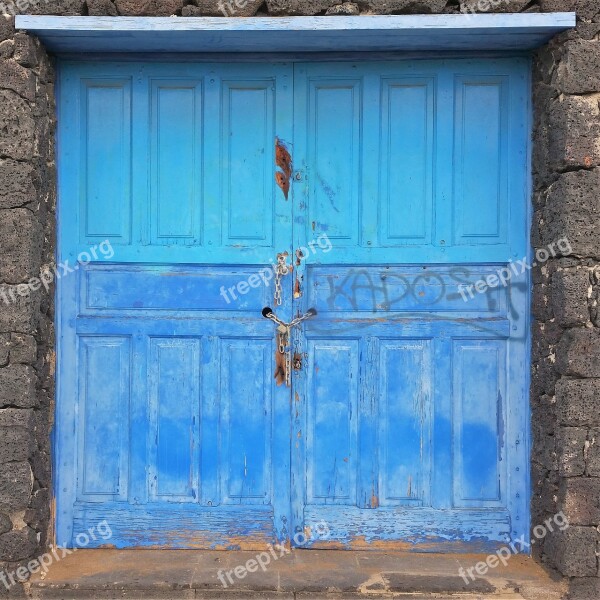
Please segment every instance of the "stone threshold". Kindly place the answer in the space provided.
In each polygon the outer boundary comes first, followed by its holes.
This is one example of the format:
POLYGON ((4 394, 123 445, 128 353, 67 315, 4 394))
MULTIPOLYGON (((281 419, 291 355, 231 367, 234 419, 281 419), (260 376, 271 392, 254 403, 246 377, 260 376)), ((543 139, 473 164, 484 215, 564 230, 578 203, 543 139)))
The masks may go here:
POLYGON ((35 574, 26 586, 28 597, 40 599, 184 599, 294 599, 325 598, 338 599, 371 598, 430 598, 514 600, 560 600, 566 591, 563 581, 555 574, 546 571, 530 557, 517 555, 472 582, 467 574, 468 585, 459 573, 459 568, 466 570, 487 559, 486 555, 389 552, 370 551, 298 550, 287 552, 266 548, 262 555, 256 551, 138 550, 79 550, 52 565, 46 574, 35 574), (258 563, 262 560, 265 565, 264 572, 258 563))

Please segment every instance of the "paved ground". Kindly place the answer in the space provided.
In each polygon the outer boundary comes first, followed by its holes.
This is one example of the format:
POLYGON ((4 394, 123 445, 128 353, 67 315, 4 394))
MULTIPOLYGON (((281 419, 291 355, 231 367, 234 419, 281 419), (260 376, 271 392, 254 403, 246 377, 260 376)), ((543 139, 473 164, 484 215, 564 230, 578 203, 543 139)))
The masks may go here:
POLYGON ((301 550, 282 554, 276 549, 261 555, 257 552, 219 552, 144 550, 79 550, 72 555, 52 565, 46 575, 35 575, 28 585, 30 597, 44 599, 175 599, 269 599, 331 599, 426 598, 512 600, 560 600, 565 592, 563 583, 556 581, 529 557, 512 556, 505 567, 500 565, 482 577, 468 583, 459 574, 459 568, 468 569, 486 558, 482 555, 464 554, 432 554, 301 550))

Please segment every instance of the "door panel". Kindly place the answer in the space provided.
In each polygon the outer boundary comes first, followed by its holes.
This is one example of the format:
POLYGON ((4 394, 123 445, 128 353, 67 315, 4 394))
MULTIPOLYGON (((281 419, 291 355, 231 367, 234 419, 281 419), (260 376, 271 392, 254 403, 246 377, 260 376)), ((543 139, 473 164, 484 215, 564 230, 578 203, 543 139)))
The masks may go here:
MULTIPOLYGON (((115 244, 131 244, 132 189, 131 164, 131 139, 132 125, 131 102, 131 81, 127 79, 103 79, 99 77, 89 80, 78 77, 71 85, 71 94, 76 93, 78 113, 81 110, 80 133, 83 139, 65 156, 65 160, 81 160, 81 176, 77 182, 73 181, 73 191, 81 201, 77 212, 79 216, 78 237, 86 246, 108 238, 115 244)), ((76 107, 68 106, 65 110, 72 110, 76 107)))
MULTIPOLYGON (((356 462, 358 455, 358 418, 357 403, 358 399, 357 378, 359 357, 357 340, 322 339, 308 342, 311 362, 308 369, 308 429, 306 433, 307 457, 307 503, 312 504, 341 504, 354 505, 356 501, 356 462)), ((302 431, 298 437, 302 443, 302 431)))
POLYGON ((278 253, 290 248, 291 202, 285 202, 273 176, 276 137, 286 145, 292 142, 293 71, 291 65, 222 65, 202 64, 62 63, 61 68, 61 201, 64 207, 61 246, 62 255, 73 262, 79 253, 108 238, 119 247, 118 260, 126 263, 201 264, 268 264, 278 253))
POLYGON ((179 244, 195 246, 203 246, 203 218, 205 198, 202 189, 204 176, 202 156, 203 148, 203 95, 202 82, 165 80, 158 79, 151 82, 151 107, 150 190, 150 240, 152 245, 164 245, 169 246, 179 244))
POLYGON ((380 341, 379 355, 380 359, 379 370, 381 384, 379 396, 379 460, 381 467, 379 475, 379 497, 378 502, 380 506, 418 505, 429 504, 429 481, 431 437, 431 383, 433 379, 433 367, 431 359, 431 339, 385 339, 380 341))
POLYGON ((326 232, 334 246, 330 252, 312 252, 296 267, 295 309, 300 315, 312 306, 319 312, 301 331, 294 352, 306 354, 305 369, 295 373, 295 394, 292 502, 294 532, 303 531, 314 519, 328 522, 331 540, 310 540, 311 547, 485 550, 528 532, 527 425, 527 279, 464 299, 460 287, 492 276, 510 260, 528 255, 526 196, 528 104, 527 62, 516 60, 450 60, 395 63, 302 64, 295 68, 294 160, 302 179, 295 186, 295 243, 298 248, 326 232), (319 109, 327 111, 327 124, 318 122, 319 109), (349 222, 354 226, 346 231, 340 224, 349 222))
POLYGON ((150 338, 148 359, 149 369, 149 432, 150 444, 149 469, 150 499, 154 501, 190 502, 198 498, 199 492, 200 406, 200 339, 173 337, 150 338))
POLYGON ((431 77, 418 79, 402 78, 382 78, 381 101, 381 189, 379 211, 380 241, 383 246, 394 246, 410 244, 432 244, 434 197, 434 99, 435 79, 431 77))
POLYGON ((456 164, 454 224, 455 228, 454 243, 475 245, 488 244, 505 244, 507 240, 507 228, 510 205, 507 186, 508 140, 512 130, 507 126, 509 104, 507 99, 509 83, 508 77, 460 76, 456 78, 455 102, 456 106, 456 125, 455 146, 456 164))
POLYGON ((80 476, 78 497, 83 500, 95 501, 122 500, 127 499, 127 460, 129 436, 128 426, 129 418, 131 347, 129 339, 124 337, 81 336, 80 341, 80 366, 81 372, 79 394, 81 405, 79 428, 81 432, 80 445, 78 454, 80 476))
MULTIPOLYGON (((60 283, 60 368, 57 422, 58 484, 57 538, 70 545, 77 534, 108 518, 116 547, 264 548, 267 543, 288 538, 290 473, 289 460, 289 389, 276 386, 272 370, 276 348, 272 325, 260 315, 263 307, 272 303, 274 285, 265 285, 257 273, 275 261, 278 253, 292 250, 292 204, 276 184, 275 143, 291 143, 291 65, 234 65, 96 64, 62 64, 60 238, 59 258, 77 269, 60 283), (115 255, 103 262, 97 250, 108 239, 115 255), (91 253, 95 245, 96 261, 77 260, 81 252, 91 253)), ((283 279, 284 308, 291 312, 291 279, 283 279)))
POLYGON ((473 340, 453 340, 453 387, 455 402, 454 422, 455 492, 454 502, 456 506, 497 506, 503 504, 505 492, 505 434, 504 430, 506 387, 506 341, 477 339, 473 340))

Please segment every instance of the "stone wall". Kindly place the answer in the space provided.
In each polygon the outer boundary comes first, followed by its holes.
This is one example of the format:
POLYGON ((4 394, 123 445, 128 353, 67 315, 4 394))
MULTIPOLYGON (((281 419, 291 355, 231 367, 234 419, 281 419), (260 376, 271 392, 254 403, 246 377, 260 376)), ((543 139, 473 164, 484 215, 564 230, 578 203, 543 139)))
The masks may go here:
POLYGON ((562 236, 568 236, 572 249, 570 255, 559 258, 534 271, 534 305, 532 394, 533 458, 533 524, 560 510, 569 518, 570 526, 566 531, 550 535, 537 551, 539 556, 571 579, 571 597, 576 598, 599 598, 598 551, 600 516, 600 314, 598 303, 600 288, 600 41, 600 5, 597 1, 556 2, 542 3, 551 9, 575 8, 581 19, 577 30, 560 35, 537 55, 534 76, 535 119, 534 136, 534 213, 532 237, 534 246, 541 247, 562 236))
MULTIPOLYGON (((600 518, 600 277, 600 5, 598 0, 407 0, 223 0, 19 0, 28 14, 159 16, 211 16, 381 14, 457 13, 461 10, 500 12, 576 10, 579 22, 577 30, 560 35, 536 55, 534 74, 535 114, 533 244, 539 248, 567 235, 573 249, 569 255, 553 259, 534 271, 532 402, 532 524, 536 526, 562 509, 572 524, 567 530, 550 535, 535 547, 536 557, 570 578, 571 598, 600 598, 597 558, 600 518)), ((50 516, 50 465, 49 432, 52 423, 54 358, 52 290, 38 289, 26 295, 27 288, 20 287, 53 261, 55 233, 54 112, 52 64, 34 38, 14 31, 13 19, 0 18, 0 286, 10 301, 0 298, 0 568, 17 565, 46 547, 50 516)))
MULTIPOLYGON (((16 568, 19 562, 38 553, 38 548, 46 546, 50 513, 50 463, 49 430, 52 417, 54 355, 52 297, 42 289, 31 292, 23 284, 38 275, 42 266, 52 260, 55 232, 54 127, 53 68, 46 54, 35 40, 23 33, 15 33, 11 21, 0 16, 0 569, 10 566, 16 568)), ((0 595, 7 590, 0 584, 0 595)))

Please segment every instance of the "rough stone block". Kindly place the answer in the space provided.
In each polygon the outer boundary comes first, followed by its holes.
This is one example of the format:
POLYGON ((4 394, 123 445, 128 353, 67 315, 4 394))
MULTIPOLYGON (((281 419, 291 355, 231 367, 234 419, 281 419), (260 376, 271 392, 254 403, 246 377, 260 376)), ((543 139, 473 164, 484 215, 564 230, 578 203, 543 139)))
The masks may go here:
POLYGON ((532 364, 531 377, 531 388, 530 393, 532 399, 536 399, 545 394, 553 396, 555 392, 555 385, 559 377, 555 369, 555 364, 549 356, 544 358, 532 364))
MULTIPOLYGON (((269 15, 287 15, 291 16, 300 15, 310 16, 319 14, 334 6, 342 4, 342 0, 266 0, 269 15)), ((196 1, 200 4, 200 0, 196 1)))
POLYGON ((600 479, 589 477, 577 477, 575 478, 566 478, 561 482, 560 493, 564 513, 569 521, 570 525, 597 526, 600 524, 600 479))
POLYGON ((540 486, 533 489, 532 502, 532 523, 543 523, 545 519, 556 514, 559 509, 557 505, 558 497, 558 477, 556 471, 548 471, 544 469, 545 475, 541 482, 540 486))
POLYGON ((12 530, 12 523, 8 515, 1 513, 0 514, 0 534, 3 534, 7 532, 12 530))
POLYGON ((596 477, 600 477, 600 428, 591 428, 588 434, 589 445, 586 454, 586 472, 589 476, 596 477))
POLYGON ((43 243, 43 232, 39 222, 30 210, 22 208, 0 211, 0 279, 7 283, 16 284, 26 282, 32 278, 38 276, 41 264, 41 251, 43 243))
POLYGON ((18 286, 12 286, 0 285, 0 332, 10 332, 33 333, 37 326, 39 320, 40 300, 41 296, 40 292, 35 292, 27 296, 20 296, 17 292, 18 286))
POLYGON ((579 95, 600 92, 600 46, 596 40, 581 40, 575 39, 567 42, 564 46, 564 53, 563 60, 559 62, 557 69, 556 85, 563 93, 579 95))
POLYGON ((460 0, 460 11, 467 14, 472 13, 489 13, 519 12, 529 4, 530 4, 529 0, 460 0))
POLYGON ((555 390, 557 419, 560 424, 573 426, 600 425, 600 379, 568 379, 562 378, 557 382, 555 390))
POLYGON ((35 406, 37 402, 36 395, 36 389, 37 377, 33 368, 27 365, 10 365, 0 369, 0 407, 30 408, 35 406))
POLYGON ((13 531, 0 535, 0 560, 14 562, 29 558, 35 553, 37 546, 35 539, 35 534, 31 529, 27 528, 22 531, 13 531))
POLYGON ((83 15, 85 0, 49 0, 45 2, 29 2, 30 6, 22 12, 26 14, 49 15, 72 16, 83 15))
POLYGON ((129 16, 170 16, 175 14, 183 8, 184 0, 115 0, 116 7, 120 15, 129 16))
POLYGON ((0 334, 0 367, 5 367, 8 363, 9 358, 10 340, 10 334, 0 334))
MULTIPOLYGON (((532 426, 533 450, 537 461, 547 470, 557 470, 557 456, 555 447, 556 443, 556 438, 552 435, 548 435, 548 432, 533 424, 532 426)), ((535 412, 533 417, 535 420, 535 412)))
POLYGON ((12 334, 10 337, 10 360, 12 364, 34 364, 37 359, 37 344, 35 339, 33 336, 24 334, 12 334))
POLYGON ((39 43, 35 38, 24 33, 16 33, 14 39, 15 44, 14 57, 15 61, 25 67, 36 67, 43 55, 43 51, 39 43))
POLYGON ((0 61, 0 88, 11 90, 30 101, 34 100, 36 87, 35 78, 33 72, 23 67, 16 60, 10 59, 8 60, 0 61))
POLYGON ((0 427, 0 464, 3 463, 28 460, 34 449, 35 445, 33 438, 32 432, 20 427, 0 427))
POLYGON ((532 310, 534 319, 544 322, 551 319, 553 317, 551 307, 549 296, 550 296, 550 285, 540 283, 533 286, 532 310))
POLYGON ((38 489, 33 495, 29 509, 25 513, 24 520, 29 526, 36 530, 44 530, 51 517, 50 507, 52 502, 49 491, 46 489, 38 489))
POLYGON ((586 577, 584 578, 577 578, 569 580, 569 586, 568 593, 565 600, 598 600, 600 597, 600 579, 596 577, 586 577))
POLYGON ((36 192, 35 183, 37 176, 34 171, 33 165, 8 159, 4 160, 0 159, 0 181, 2 181, 2 186, 0 186, 0 209, 13 208, 34 202, 36 199, 36 192))
POLYGON ((584 454, 586 448, 587 432, 587 428, 567 427, 560 427, 557 433, 556 450, 559 475, 566 477, 571 477, 583 475, 586 467, 584 454))
POLYGON ((549 158, 550 164, 553 169, 562 171, 568 168, 582 167, 587 168, 600 164, 600 122, 599 95, 579 97, 575 96, 562 96, 550 104, 548 117, 549 125, 549 158))
POLYGON ((0 409, 0 427, 20 427, 32 432, 35 427, 35 417, 33 409, 22 409, 8 408, 6 409, 0 409))
POLYGON ((551 353, 553 348, 560 340, 563 330, 554 322, 545 322, 547 323, 534 322, 532 328, 533 337, 532 346, 532 356, 534 361, 547 357, 551 353))
POLYGON ((14 51, 14 47, 15 45, 13 40, 5 40, 0 43, 0 59, 12 58, 14 51))
POLYGON ((447 0, 361 0, 360 5, 365 4, 370 12, 378 14, 432 14, 441 12, 447 4, 447 0))
POLYGON ((14 25, 14 17, 8 18, 1 16, 0 19, 0 42, 13 37, 15 32, 14 25))
POLYGON ((600 14, 600 6, 596 0, 539 0, 540 8, 545 12, 555 12, 572 11, 577 12, 578 17, 582 19, 587 19, 591 20, 594 16, 600 14))
POLYGON ((546 205, 542 212, 543 229, 541 228, 541 237, 544 246, 557 241, 566 237, 572 249, 572 254, 584 257, 600 258, 600 237, 597 233, 600 229, 600 196, 597 192, 600 187, 600 168, 589 171, 576 171, 563 174, 549 189, 546 205))
POLYGON ((544 549, 552 562, 564 576, 577 577, 596 576, 598 571, 596 559, 596 550, 598 534, 595 527, 571 526, 563 531, 555 531, 548 534, 545 542, 544 549))
POLYGON ((591 291, 591 284, 589 271, 584 268, 579 269, 558 271, 552 277, 552 291, 551 296, 553 313, 559 325, 566 327, 584 325, 590 321, 590 315, 588 307, 588 295, 591 291))
POLYGON ((34 135, 35 125, 31 108, 27 102, 16 93, 10 90, 0 89, 0 155, 18 160, 27 160, 33 158, 34 146, 34 135))
POLYGON ((325 14, 328 15, 360 15, 360 9, 357 3, 350 2, 344 2, 343 4, 337 5, 328 9, 325 14))
POLYGON ((30 466, 28 462, 14 462, 12 463, 6 463, 0 471, 0 507, 8 508, 11 512, 25 509, 29 504, 33 488, 33 474, 30 466))
POLYGON ((182 14, 185 17, 208 16, 247 17, 254 16, 265 0, 195 0, 193 5, 183 7, 182 14))
POLYGON ((115 4, 110 0, 87 0, 88 12, 90 16, 117 16, 117 10, 115 4))
POLYGON ((569 330, 564 333, 558 345, 556 353, 556 362, 559 372, 564 375, 572 375, 587 378, 596 378, 600 377, 600 333, 597 329, 580 328, 569 330))
POLYGON ((540 431, 546 435, 553 435, 556 428, 556 404, 553 398, 544 394, 538 399, 532 402, 532 425, 540 428, 540 431))

